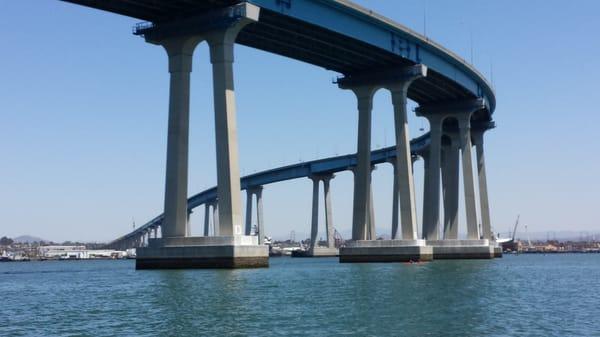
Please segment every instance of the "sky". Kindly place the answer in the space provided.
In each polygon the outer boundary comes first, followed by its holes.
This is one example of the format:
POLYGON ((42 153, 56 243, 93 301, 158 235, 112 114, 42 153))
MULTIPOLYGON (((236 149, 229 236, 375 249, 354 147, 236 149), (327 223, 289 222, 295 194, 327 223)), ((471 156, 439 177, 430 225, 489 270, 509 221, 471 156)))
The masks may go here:
MULTIPOLYGON (((0 236, 34 235, 48 240, 109 241, 163 212, 168 96, 167 57, 163 50, 130 33, 135 19, 52 0, 2 0, 0 8, 0 236)), ((486 134, 486 159, 493 231, 508 232, 519 213, 530 231, 600 231, 597 212, 600 168, 598 127, 600 119, 596 97, 600 73, 599 2, 594 0, 561 1, 555 0, 456 0, 357 0, 361 4, 431 38, 468 60, 493 82, 497 97, 496 128, 486 134)), ((357 105, 352 93, 338 89, 331 81, 340 74, 279 56, 236 45, 235 81, 241 175, 297 162, 356 152, 357 105)), ((216 185, 212 81, 207 47, 204 43, 195 50, 192 78, 190 135, 189 196, 216 185)), ((266 186, 263 196, 266 233, 285 240, 295 230, 297 240, 310 232, 311 180, 301 179, 266 186)), ((391 226, 392 168, 386 163, 373 172, 377 234, 389 234, 391 226)), ((331 183, 334 225, 343 235, 351 230, 352 173, 342 172, 331 183)), ((379 91, 374 100, 372 149, 393 145, 393 118, 389 92, 379 91)), ((417 136, 428 130, 427 121, 409 113, 411 136, 417 136)), ((423 161, 415 163, 418 212, 421 220, 423 161)), ((204 211, 198 208, 191 218, 193 233, 200 233, 204 211)), ((461 202, 460 231, 465 232, 464 206, 461 202)))

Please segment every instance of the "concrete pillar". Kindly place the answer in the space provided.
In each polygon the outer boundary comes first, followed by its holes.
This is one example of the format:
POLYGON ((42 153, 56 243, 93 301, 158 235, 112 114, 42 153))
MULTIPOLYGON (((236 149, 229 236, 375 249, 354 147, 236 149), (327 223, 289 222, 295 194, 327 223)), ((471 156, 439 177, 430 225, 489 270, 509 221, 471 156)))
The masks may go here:
POLYGON ((396 172, 397 168, 396 161, 392 161, 393 169, 393 189, 392 194, 393 192, 392 200, 393 198, 392 207, 392 228, 391 239, 400 239, 400 235, 398 229, 399 219, 399 208, 398 201, 399 203, 398 182, 398 177, 396 172))
MULTIPOLYGON (((399 193, 397 193, 398 187, 397 188, 398 181, 396 171, 396 164, 394 160, 392 163, 394 171, 393 185, 393 189, 392 218, 392 239, 401 239, 400 231, 398 231, 399 217, 399 193)), ((410 167, 411 173, 414 177, 414 163, 418 160, 418 156, 411 156, 411 165, 410 167)), ((416 239, 418 239, 418 217, 415 210, 414 218, 416 229, 417 234, 416 239)), ((413 187, 412 191, 413 195, 413 200, 416 200, 416 190, 413 183, 413 187)))
POLYGON ((256 196, 256 213, 257 225, 255 233, 258 237, 259 244, 264 244, 264 224, 262 202, 262 194, 263 186, 256 186, 246 188, 247 194, 246 222, 245 229, 245 235, 251 235, 252 230, 252 208, 253 196, 256 196))
POLYGON ((423 215, 423 238, 427 240, 435 240, 439 239, 439 220, 440 198, 440 172, 441 150, 441 144, 442 118, 438 115, 427 115, 430 125, 430 143, 427 158, 425 162, 425 181, 423 215))
POLYGON ((243 235, 242 226, 242 221, 237 133, 233 70, 234 54, 234 43, 238 33, 248 22, 240 21, 229 28, 209 34, 207 38, 210 50, 210 55, 213 71, 214 106, 215 110, 215 127, 217 170, 217 191, 219 207, 219 233, 224 236, 243 235))
POLYGON ((220 228, 221 230, 220 223, 220 216, 219 209, 220 205, 218 201, 216 201, 212 204, 213 212, 212 220, 213 228, 213 236, 220 236, 220 228))
POLYGON ((193 214, 192 210, 188 210, 187 214, 186 231, 186 235, 187 237, 191 237, 192 236, 191 229, 191 223, 190 219, 192 212, 193 214))
POLYGON ((459 195, 459 136, 455 133, 449 134, 451 143, 444 146, 444 161, 442 169, 443 190, 444 212, 444 239, 458 239, 458 217, 459 195))
POLYGON ((319 199, 319 186, 320 178, 315 176, 309 178, 313 181, 312 209, 311 226, 311 240, 309 249, 312 253, 318 245, 318 217, 319 213, 318 209, 319 199))
POLYGON ((245 235, 251 235, 252 225, 252 213, 253 193, 252 189, 249 188, 245 191, 247 192, 246 207, 246 216, 245 231, 245 235))
POLYGON ((357 154, 357 164, 354 173, 353 213, 353 229, 352 240, 367 240, 369 200, 371 193, 371 125, 372 101, 375 88, 371 87, 359 87, 353 89, 358 101, 358 112, 359 116, 358 121, 357 154))
POLYGON ((477 157, 478 179, 479 192, 482 224, 482 235, 484 239, 492 239, 493 235, 491 229, 491 222, 488 195, 484 150, 484 130, 478 130, 472 133, 477 157))
POLYGON ((209 236, 209 229, 210 211, 210 207, 211 207, 209 203, 205 203, 205 207, 204 224, 204 236, 209 236))
POLYGON ((470 129, 470 121, 471 113, 467 113, 462 115, 458 118, 459 126, 460 143, 462 156, 462 162, 465 206, 467 222, 467 239, 480 239, 479 228, 478 229, 477 219, 475 195, 472 156, 471 149, 472 147, 470 129))
MULTIPOLYGON (((414 163, 419 160, 419 156, 417 155, 412 155, 411 158, 411 170, 413 174, 413 178, 414 176, 414 163)), ((421 238, 420 237, 419 234, 419 221, 418 214, 416 214, 415 217, 415 221, 417 225, 417 239, 421 238)), ((413 199, 416 203, 416 189, 417 188, 413 189, 413 199)))
POLYGON ((429 173, 428 175, 429 169, 429 149, 427 148, 422 152, 420 154, 424 161, 423 170, 423 202, 422 213, 421 228, 422 232, 421 235, 424 239, 426 230, 425 225, 425 211, 426 213, 425 204, 425 195, 429 188, 429 173))
POLYGON ((193 52, 200 39, 195 38, 175 38, 166 40, 161 43, 167 52, 169 60, 170 84, 168 130, 166 172, 163 237, 181 237, 186 235, 188 171, 189 110, 190 74, 192 67, 192 58, 193 52))
POLYGON ((324 190, 324 195, 325 217, 326 228, 327 238, 327 248, 335 248, 334 233, 334 225, 332 213, 331 197, 330 188, 330 182, 334 177, 333 173, 323 178, 324 190))
POLYGON ((368 211, 368 227, 367 240, 375 240, 377 239, 376 235, 375 216, 374 206, 373 195, 373 191, 371 187, 370 189, 370 193, 368 201, 369 206, 368 211))
MULTIPOLYGON (((395 176, 394 182, 394 204, 400 203, 399 207, 400 213, 402 233, 402 239, 409 240, 413 240, 417 239, 416 205, 414 197, 414 184, 412 168, 409 131, 406 107, 407 101, 407 93, 409 85, 417 78, 422 77, 419 75, 411 78, 407 81, 391 88, 392 100, 394 108, 396 144, 396 163, 394 172, 395 176)), ((396 232, 392 239, 399 239, 396 232)))
POLYGON ((260 245, 264 244, 265 238, 264 220, 263 216, 263 212, 262 193, 263 189, 262 186, 255 188, 256 201, 257 205, 257 229, 258 241, 260 245))

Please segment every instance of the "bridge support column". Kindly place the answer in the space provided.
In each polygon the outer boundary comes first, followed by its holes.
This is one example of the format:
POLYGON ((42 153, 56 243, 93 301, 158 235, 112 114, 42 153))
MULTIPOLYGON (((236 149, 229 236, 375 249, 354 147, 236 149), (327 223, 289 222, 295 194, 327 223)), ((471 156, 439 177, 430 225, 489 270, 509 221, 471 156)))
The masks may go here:
POLYGON ((263 189, 262 187, 257 190, 256 194, 257 212, 257 219, 258 237, 259 235, 258 241, 259 245, 264 245, 265 241, 266 234, 264 226, 263 207, 262 195, 263 189))
POLYGON ((187 215, 186 230, 186 236, 192 236, 191 225, 190 217, 193 212, 193 211, 188 209, 187 215))
POLYGON ((398 190, 398 179, 396 171, 397 167, 394 160, 392 163, 394 173, 393 182, 392 195, 393 193, 392 200, 392 219, 391 238, 396 239, 400 237, 398 232, 399 218, 399 196, 397 192, 398 190))
POLYGON ((246 216, 245 231, 245 235, 251 235, 252 233, 252 213, 253 195, 254 195, 253 191, 249 188, 245 191, 247 192, 246 207, 246 216))
POLYGON ((210 211, 210 207, 211 207, 209 203, 205 203, 204 206, 205 206, 204 223, 204 231, 203 233, 205 237, 208 237, 209 235, 209 229, 210 211))
POLYGON ((426 116, 430 124, 430 144, 426 161, 425 162, 425 178, 423 202, 423 239, 430 240, 438 240, 439 235, 440 186, 441 146, 442 117, 436 115, 426 116))
POLYGON ((423 65, 387 70, 386 71, 366 73, 348 77, 338 81, 339 87, 353 90, 359 101, 359 121, 357 163, 355 177, 353 232, 353 240, 340 249, 340 262, 395 262, 415 260, 432 260, 432 249, 425 246, 425 241, 417 239, 416 212, 414 197, 414 184, 411 166, 411 157, 406 110, 407 94, 409 86, 414 80, 426 76, 427 68, 423 65), (396 155, 394 176, 393 240, 376 240, 371 183, 371 176, 369 168, 371 164, 370 151, 372 96, 377 88, 386 88, 391 91, 394 109, 396 140, 396 155), (402 229, 402 240, 398 240, 398 220, 399 216, 402 229))
POLYGON ((335 248, 334 239, 334 233, 330 191, 330 181, 334 178, 333 174, 328 173, 326 174, 316 174, 309 177, 313 183, 311 222, 311 229, 310 246, 306 252, 298 251, 294 251, 292 255, 294 257, 316 257, 337 256, 339 251, 335 248), (323 198, 325 213, 325 222, 326 228, 327 244, 324 248, 318 245, 319 219, 319 186, 322 181, 324 188, 324 198, 323 198))
MULTIPOLYGON (((326 224, 327 242, 327 249, 335 249, 334 232, 335 231, 334 227, 332 207, 331 202, 330 181, 336 176, 332 174, 323 178, 324 190, 325 219, 326 224)), ((336 252, 337 255, 337 249, 336 252)))
POLYGON ((501 258, 503 254, 501 245, 497 243, 493 234, 491 226, 491 221, 488 194, 484 152, 484 134, 487 130, 496 127, 492 121, 491 123, 486 123, 483 127, 478 124, 476 128, 472 128, 473 141, 476 148, 478 175, 478 182, 481 212, 482 230, 482 235, 483 239, 489 239, 494 247, 494 257, 501 258))
POLYGON ((470 240, 476 240, 481 239, 477 219, 474 180, 472 157, 472 146, 470 128, 470 123, 471 113, 464 115, 458 120, 459 124, 460 143, 461 147, 464 190, 465 205, 467 221, 467 238, 470 240))
POLYGON ((246 218, 246 222, 245 231, 246 235, 251 235, 252 212, 252 208, 253 196, 257 197, 256 198, 256 218, 257 224, 255 234, 258 238, 259 245, 263 245, 265 241, 265 234, 263 214, 262 197, 263 186, 256 186, 247 188, 247 201, 246 218))
POLYGON ((189 75, 193 48, 188 41, 174 59, 169 52, 171 66, 183 64, 188 66, 178 70, 177 76, 172 76, 172 88, 177 95, 171 95, 172 110, 176 112, 174 126, 169 128, 169 156, 168 163, 174 162, 174 169, 168 164, 168 172, 175 170, 176 183, 169 181, 171 175, 167 175, 167 197, 165 213, 166 220, 163 238, 159 241, 140 252, 136 261, 136 269, 172 268, 217 268, 268 267, 268 247, 258 244, 258 238, 244 235, 242 222, 236 117, 233 73, 234 45, 238 33, 248 24, 258 21, 261 8, 245 2, 226 8, 221 8, 202 13, 201 17, 154 24, 142 32, 148 41, 176 35, 180 36, 167 39, 191 41, 195 44, 202 39, 208 41, 213 74, 213 85, 214 95, 218 207, 213 208, 219 216, 213 216, 215 237, 186 237, 187 177, 187 155, 189 104, 189 75), (176 148, 172 149, 171 138, 175 139, 176 148), (176 192, 169 192, 171 186, 177 186, 176 192), (168 193, 177 194, 177 202, 171 200, 175 197, 168 193), (180 37, 187 34, 192 37, 180 37), (176 207, 176 212, 170 209, 176 207))
MULTIPOLYGON (((392 239, 401 239, 401 236, 398 230, 399 220, 399 201, 398 184, 397 173, 394 171, 397 169, 395 160, 390 162, 393 166, 394 172, 393 186, 393 190, 392 217, 392 233, 391 235, 392 239)), ((418 159, 419 157, 415 155, 411 155, 411 173, 414 177, 414 164, 418 159)), ((417 235, 416 237, 418 238, 418 219, 415 208, 415 214, 414 219, 417 235)), ((413 201, 416 201, 416 190, 413 183, 412 196, 413 194, 413 201)))
POLYGON ((314 250, 318 245, 318 227, 319 213, 318 209, 319 199, 319 187, 320 179, 314 176, 310 178, 313 183, 312 203, 311 222, 311 235, 310 239, 311 239, 309 250, 309 254, 314 254, 314 250))
POLYGON ((219 205, 218 201, 214 201, 211 205, 212 209, 212 220, 213 236, 220 236, 220 222, 219 205))
POLYGON ((193 51, 201 39, 197 37, 176 37, 159 42, 167 51, 169 62, 170 85, 168 129, 166 179, 165 188, 164 216, 163 237, 180 237, 186 235, 187 219, 188 158, 189 118, 190 76, 192 68, 193 51))
POLYGON ((455 133, 450 133, 450 144, 444 145, 443 154, 442 176, 443 186, 444 216, 444 239, 458 239, 458 218, 459 196, 459 152, 458 135, 455 133))
POLYGON ((352 240, 368 240, 368 230, 369 200, 371 193, 371 127, 372 101, 375 90, 375 87, 359 87, 353 89, 358 101, 358 128, 357 151, 357 163, 354 174, 353 221, 352 240))
POLYGON ((376 232, 375 211, 374 209, 374 205, 373 190, 371 185, 369 198, 368 203, 369 203, 368 212, 368 227, 367 240, 375 240, 377 239, 376 232))
POLYGON ((219 216, 220 236, 242 235, 241 218, 240 178, 239 171, 237 134, 234 83, 233 79, 234 41, 241 27, 230 29, 213 33, 208 40, 210 48, 211 61, 213 68, 213 83, 214 95, 217 172, 219 207, 219 216))
MULTIPOLYGON (((414 198, 414 183, 411 157, 409 129, 407 115, 407 96, 408 90, 413 81, 426 76, 426 70, 416 71, 412 76, 406 77, 403 81, 390 87, 394 109, 395 130, 396 144, 396 158, 394 174, 395 174, 394 197, 396 203, 400 203, 399 207, 401 220, 402 234, 402 238, 408 240, 417 240, 416 204, 414 198)), ((395 236, 391 239, 399 239, 397 231, 395 236)))
POLYGON ((483 238, 492 240, 493 236, 491 228, 490 210, 489 205, 487 183, 484 152, 484 134, 485 130, 477 130, 472 133, 477 157, 478 178, 478 182, 480 202, 483 238))
POLYGON ((427 240, 427 245, 433 247, 434 259, 488 259, 494 257, 494 247, 488 239, 481 239, 479 234, 475 204, 474 181, 472 165, 470 124, 474 113, 478 110, 485 108, 485 102, 481 99, 460 101, 428 106, 422 106, 417 109, 417 114, 428 118, 432 126, 431 137, 431 144, 429 150, 429 162, 427 176, 429 184, 425 197, 429 197, 430 203, 425 204, 432 212, 423 214, 428 218, 428 222, 424 222, 424 230, 427 240), (445 209, 444 230, 444 239, 440 240, 437 235, 439 231, 436 226, 435 230, 430 226, 434 224, 432 214, 439 214, 439 163, 442 131, 451 137, 451 144, 446 147, 444 166, 444 205, 445 209), (456 227, 457 217, 458 191, 458 156, 461 160, 464 186, 464 192, 467 227, 467 240, 458 240, 456 227), (460 149, 460 155, 458 154, 457 145, 460 149), (457 125, 452 125, 453 120, 457 125), (435 168, 435 173, 430 171, 435 168), (434 137, 434 125, 436 137, 434 137), (438 164, 434 163, 438 158, 438 164))

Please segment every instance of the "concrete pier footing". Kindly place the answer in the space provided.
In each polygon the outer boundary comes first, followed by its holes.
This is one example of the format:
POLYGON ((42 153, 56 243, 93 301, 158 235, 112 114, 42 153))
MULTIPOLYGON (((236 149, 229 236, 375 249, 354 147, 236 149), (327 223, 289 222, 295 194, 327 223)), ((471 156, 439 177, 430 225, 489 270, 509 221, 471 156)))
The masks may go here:
POLYGON ((428 240, 427 245, 433 248, 433 259, 491 259, 495 257, 494 245, 490 244, 489 240, 448 240, 428 240))
POLYGON ((292 253, 292 257, 334 257, 339 256, 339 251, 337 248, 321 247, 315 247, 314 249, 310 250, 301 250, 293 251, 292 253))
POLYGON ((345 247, 340 247, 339 257, 341 263, 374 262, 398 262, 421 261, 431 261, 433 258, 433 248, 426 245, 425 240, 359 240, 355 241, 347 242, 345 247))
POLYGON ((148 246, 137 249, 136 269, 173 269, 196 268, 251 268, 268 267, 269 263, 268 246, 258 244, 258 238, 254 236, 219 236, 215 237, 177 237, 158 239, 150 239, 148 246))
POLYGON ((496 244, 496 245, 493 246, 494 250, 494 258, 502 258, 503 255, 502 248, 501 246, 496 244))

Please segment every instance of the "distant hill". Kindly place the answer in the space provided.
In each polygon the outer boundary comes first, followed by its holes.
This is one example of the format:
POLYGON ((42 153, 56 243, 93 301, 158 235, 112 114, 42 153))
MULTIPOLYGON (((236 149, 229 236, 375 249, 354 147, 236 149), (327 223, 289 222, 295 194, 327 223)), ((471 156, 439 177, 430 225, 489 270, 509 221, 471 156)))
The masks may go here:
POLYGON ((13 238, 14 242, 21 243, 28 243, 44 241, 49 241, 38 237, 27 235, 23 235, 13 238))

